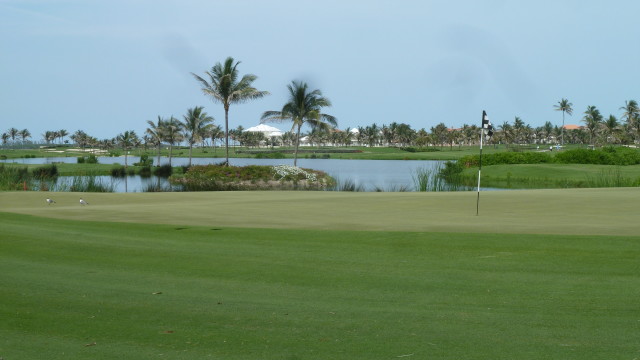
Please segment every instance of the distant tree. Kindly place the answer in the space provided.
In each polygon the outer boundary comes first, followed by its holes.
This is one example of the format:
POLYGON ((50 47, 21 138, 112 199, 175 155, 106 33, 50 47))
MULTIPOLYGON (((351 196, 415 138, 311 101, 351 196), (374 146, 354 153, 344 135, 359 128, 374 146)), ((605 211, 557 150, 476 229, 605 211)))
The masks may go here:
POLYGON ((20 136, 23 147, 27 139, 31 137, 31 134, 28 129, 24 129, 19 132, 19 136, 20 136))
POLYGON ((6 133, 2 133, 1 138, 3 147, 4 146, 6 146, 10 137, 10 135, 9 134, 5 132, 6 133))
POLYGON ((7 132, 13 144, 15 144, 15 140, 19 135, 20 131, 16 128, 12 127, 7 132))
POLYGON ((78 130, 69 137, 81 148, 84 148, 91 143, 91 137, 83 131, 82 130, 78 130))
POLYGON ((202 86, 202 91, 207 95, 211 97, 214 102, 218 102, 223 105, 225 113, 225 147, 226 157, 225 164, 229 166, 229 124, 228 117, 229 109, 231 104, 242 103, 269 95, 268 91, 260 91, 250 85, 257 79, 257 76, 250 74, 245 75, 238 81, 239 76, 237 68, 240 62, 236 62, 232 57, 228 57, 223 64, 218 62, 213 66, 209 72, 205 72, 209 80, 207 80, 193 73, 192 74, 195 78, 202 86))
POLYGON ((563 97, 558 103, 557 105, 554 105, 555 110, 558 111, 562 111, 562 115, 563 115, 562 119, 561 136, 561 144, 563 147, 564 143, 564 135, 565 117, 565 113, 571 115, 573 110, 572 106, 573 104, 563 97))
POLYGON ((128 152, 139 143, 139 139, 135 131, 131 130, 132 131, 126 131, 116 136, 116 143, 122 148, 125 155, 125 168, 129 167, 128 166, 128 152))
POLYGON ((180 131, 181 127, 180 123, 175 117, 171 116, 168 120, 162 122, 161 132, 163 141, 167 142, 169 145, 169 166, 171 166, 172 160, 172 150, 173 146, 180 143, 183 139, 182 135, 180 131))
POLYGON ((628 129, 635 133, 636 141, 640 135, 640 108, 635 100, 629 100, 625 102, 625 106, 621 107, 620 110, 624 110, 622 117, 628 129))
POLYGON ((431 127, 430 131, 432 133, 437 144, 440 144, 441 147, 445 147, 444 146, 447 141, 448 129, 446 125, 442 122, 433 127, 431 127))
POLYGON ((591 145, 595 145, 595 138, 603 119, 601 114, 599 110, 594 106, 588 106, 586 111, 584 112, 585 116, 583 118, 583 122, 585 123, 585 127, 588 131, 591 145))
POLYGON ((288 120, 293 122, 292 131, 296 129, 296 143, 294 153, 294 166, 297 166, 297 158, 300 140, 300 130, 304 124, 309 124, 313 129, 333 126, 337 126, 337 121, 335 117, 321 112, 323 107, 331 107, 331 101, 323 96, 321 91, 317 89, 309 92, 308 85, 304 82, 293 81, 287 86, 289 93, 289 98, 287 102, 280 111, 265 111, 262 116, 262 121, 276 121, 276 122, 288 120))
POLYGON ((365 127, 364 132, 364 134, 365 140, 368 146, 371 147, 375 146, 378 142, 380 138, 380 129, 377 124, 373 123, 372 125, 365 127))
POLYGON ((618 138, 617 134, 619 133, 620 129, 619 127, 620 125, 617 118, 613 115, 609 115, 609 116, 603 123, 603 127, 605 131, 606 139, 607 143, 616 143, 618 138))
POLYGON ((189 146, 189 168, 192 164, 192 149, 194 144, 204 139, 214 119, 213 117, 207 115, 207 113, 203 111, 203 107, 196 107, 188 109, 187 114, 183 116, 184 120, 181 124, 185 138, 189 146))
POLYGON ((145 131, 148 137, 150 143, 151 143, 158 149, 157 156, 157 166, 160 166, 161 147, 163 139, 163 131, 164 121, 161 116, 158 116, 157 123, 155 123, 151 120, 147 120, 147 123, 149 126, 145 131))
POLYGON ((64 143, 64 138, 69 135, 67 131, 68 130, 63 129, 56 131, 56 136, 61 139, 60 144, 64 143))

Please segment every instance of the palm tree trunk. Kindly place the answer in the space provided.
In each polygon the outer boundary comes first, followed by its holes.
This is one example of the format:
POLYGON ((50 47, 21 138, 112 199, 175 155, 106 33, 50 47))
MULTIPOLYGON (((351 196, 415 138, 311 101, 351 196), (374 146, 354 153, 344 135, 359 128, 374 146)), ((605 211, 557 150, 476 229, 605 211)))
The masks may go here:
POLYGON ((229 130, 228 123, 228 114, 229 108, 227 104, 225 107, 225 153, 226 155, 225 166, 229 166, 229 133, 228 128, 229 130))
POLYGON ((191 167, 192 163, 192 149, 193 145, 194 144, 190 143, 189 154, 189 165, 187 166, 191 167))
POLYGON ((157 164, 158 168, 160 166, 160 162, 161 150, 161 144, 159 144, 158 147, 157 164))
POLYGON ((169 165, 171 168, 172 156, 172 146, 174 145, 170 144, 169 153, 169 165))
POLYGON ((565 112, 563 109, 563 121, 561 131, 561 146, 564 146, 564 130, 565 118, 564 116, 565 112))
POLYGON ((301 125, 298 125, 298 127, 296 137, 296 144, 294 154, 294 167, 297 166, 297 157, 300 140, 300 135, 301 125))

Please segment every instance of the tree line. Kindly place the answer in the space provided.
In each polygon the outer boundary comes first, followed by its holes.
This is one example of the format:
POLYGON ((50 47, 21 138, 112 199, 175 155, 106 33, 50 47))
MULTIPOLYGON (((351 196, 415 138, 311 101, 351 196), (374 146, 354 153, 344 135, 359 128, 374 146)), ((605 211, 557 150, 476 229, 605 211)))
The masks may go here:
MULTIPOLYGON (((214 124, 214 118, 203 111, 203 105, 190 108, 180 121, 173 116, 167 117, 158 116, 156 121, 147 120, 147 128, 141 137, 132 130, 124 132, 111 139, 99 140, 79 130, 70 135, 66 130, 47 131, 42 135, 47 144, 65 141, 66 135, 80 147, 95 147, 107 150, 118 147, 124 149, 142 146, 158 148, 158 157, 163 146, 169 146, 169 161, 171 161, 173 147, 184 142, 189 146, 190 164, 194 145, 215 147, 217 142, 224 141, 226 161, 228 165, 229 138, 243 146, 295 146, 294 165, 297 160, 297 152, 303 137, 311 145, 352 146, 392 146, 403 147, 452 146, 474 145, 478 143, 480 130, 478 126, 465 124, 460 128, 449 128, 442 122, 430 128, 413 129, 409 124, 395 122, 379 126, 375 123, 364 127, 337 129, 337 118, 322 111, 332 104, 319 89, 312 89, 304 82, 294 80, 287 85, 288 99, 280 110, 264 111, 261 122, 288 122, 292 124, 291 130, 278 137, 267 138, 263 133, 246 132, 241 126, 234 129, 229 128, 229 113, 232 104, 239 104, 269 96, 269 92, 258 90, 251 85, 258 77, 252 74, 240 76, 238 70, 240 62, 228 57, 224 62, 215 64, 203 77, 192 73, 203 93, 214 102, 223 105, 225 115, 224 128, 214 124), (301 132, 303 125, 308 125, 310 130, 305 133, 301 132)), ((619 119, 612 114, 605 119, 596 106, 588 106, 581 120, 584 125, 576 129, 565 129, 565 115, 573 116, 573 104, 563 97, 553 108, 562 112, 562 126, 553 125, 549 120, 543 126, 532 127, 517 115, 512 122, 506 121, 496 126, 491 143, 509 146, 527 144, 632 144, 640 139, 640 108, 635 100, 626 100, 619 119)), ((2 134, 2 145, 16 144, 18 140, 24 144, 31 136, 27 129, 21 130, 13 128, 2 134)))

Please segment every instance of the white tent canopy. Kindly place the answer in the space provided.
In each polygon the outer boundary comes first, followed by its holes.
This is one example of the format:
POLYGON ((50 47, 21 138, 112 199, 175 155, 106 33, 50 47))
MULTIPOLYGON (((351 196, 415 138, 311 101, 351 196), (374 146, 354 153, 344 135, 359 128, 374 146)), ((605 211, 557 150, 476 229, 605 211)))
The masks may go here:
POLYGON ((278 136, 282 136, 283 132, 279 129, 265 124, 261 124, 256 126, 243 130, 249 132, 262 132, 267 137, 278 136))

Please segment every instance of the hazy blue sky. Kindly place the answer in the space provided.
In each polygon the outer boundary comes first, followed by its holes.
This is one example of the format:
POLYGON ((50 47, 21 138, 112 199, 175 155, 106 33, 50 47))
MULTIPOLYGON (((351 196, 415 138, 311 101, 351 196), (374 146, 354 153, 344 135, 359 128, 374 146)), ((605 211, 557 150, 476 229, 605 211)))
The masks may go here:
MULTIPOLYGON (((257 125, 263 111, 280 109, 286 99, 286 85, 295 79, 307 81, 312 88, 319 88, 334 104, 326 112, 338 118, 339 128, 406 122, 416 129, 429 128, 442 121, 450 127, 480 123, 482 109, 487 111, 493 123, 512 122, 516 115, 534 127, 549 122, 561 124, 561 114, 552 108, 564 96, 574 104, 574 115, 565 122, 579 124, 587 105, 596 105, 604 115, 618 115, 626 99, 640 100, 640 31, 637 24, 640 2, 630 0, 500 1, 325 0, 321 1, 289 0, 178 1, 146 0, 0 0, 0 133, 11 127, 30 129, 36 141, 47 130, 65 129, 71 133, 79 129, 99 138, 110 138, 127 129, 143 134, 147 121, 172 115, 181 118, 191 106, 202 105, 218 124, 224 124, 223 107, 204 96, 190 72, 201 74, 230 55, 241 61, 240 74, 257 74, 256 88, 271 92, 270 97, 230 108, 230 127, 257 125)), ((289 131, 285 124, 275 125, 289 131)))

